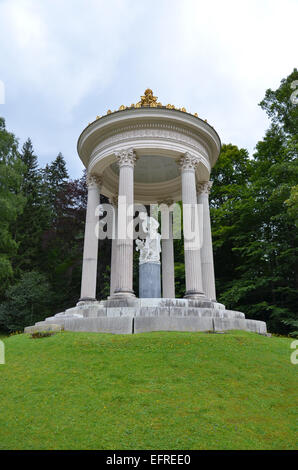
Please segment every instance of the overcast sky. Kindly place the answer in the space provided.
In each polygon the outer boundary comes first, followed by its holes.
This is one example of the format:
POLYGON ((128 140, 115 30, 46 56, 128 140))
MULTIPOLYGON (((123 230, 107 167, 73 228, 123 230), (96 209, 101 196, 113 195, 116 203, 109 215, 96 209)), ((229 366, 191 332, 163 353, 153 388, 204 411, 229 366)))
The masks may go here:
POLYGON ((21 145, 30 135, 41 166, 55 158, 59 151, 63 152, 71 177, 80 177, 83 168, 76 151, 76 142, 83 128, 99 114, 105 114, 108 109, 118 109, 121 104, 129 105, 138 101, 146 88, 150 86, 163 104, 172 103, 206 119, 215 127, 224 143, 232 143, 246 148, 252 153, 256 142, 261 139, 268 124, 266 116, 258 105, 267 88, 278 88, 281 79, 289 75, 297 63, 297 34, 298 0, 292 0, 111 0, 0 0, 0 80, 5 84, 5 103, 0 105, 0 115, 6 118, 7 128, 19 136, 21 145))

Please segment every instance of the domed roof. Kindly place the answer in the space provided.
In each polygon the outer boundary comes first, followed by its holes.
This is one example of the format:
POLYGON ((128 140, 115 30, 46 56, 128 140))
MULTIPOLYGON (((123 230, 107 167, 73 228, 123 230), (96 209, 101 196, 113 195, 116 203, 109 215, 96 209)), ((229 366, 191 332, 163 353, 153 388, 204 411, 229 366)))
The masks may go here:
POLYGON ((140 101, 129 106, 121 105, 118 111, 109 110, 103 118, 99 116, 83 130, 78 141, 78 153, 83 163, 89 171, 103 177, 102 193, 109 197, 117 195, 119 170, 115 154, 120 150, 131 148, 135 150, 138 158, 135 166, 134 177, 134 186, 135 198, 137 202, 148 203, 167 198, 181 200, 181 180, 177 161, 184 153, 188 152, 195 156, 199 162, 196 171, 197 181, 205 181, 209 179, 211 169, 218 157, 221 145, 219 137, 214 128, 196 115, 187 112, 185 108, 177 108, 173 105, 162 105, 153 94, 152 90, 148 88, 141 97, 140 101))

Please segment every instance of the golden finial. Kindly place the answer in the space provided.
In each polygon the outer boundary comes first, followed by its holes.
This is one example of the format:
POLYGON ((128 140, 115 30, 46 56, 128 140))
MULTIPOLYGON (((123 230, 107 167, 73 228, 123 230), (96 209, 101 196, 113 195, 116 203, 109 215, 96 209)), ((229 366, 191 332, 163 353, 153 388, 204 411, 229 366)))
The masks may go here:
POLYGON ((157 97, 153 96, 153 94, 152 90, 148 88, 149 89, 146 89, 143 96, 141 96, 141 101, 136 104, 140 104, 140 106, 153 107, 157 107, 157 97))
POLYGON ((207 119, 203 120, 207 123, 207 119))
MULTIPOLYGON (((157 97, 153 95, 153 91, 149 88, 147 88, 144 93, 145 94, 141 96, 141 100, 135 104, 131 104, 130 106, 121 105, 118 110, 121 111, 127 109, 135 108, 148 107, 160 108, 164 107, 162 103, 157 101, 157 97)), ((176 108, 175 105, 171 104, 167 104, 164 108, 178 110, 187 113, 187 111, 185 107, 180 108, 176 108)), ((108 115, 113 113, 117 111, 112 111, 109 109, 106 114, 108 115)), ((198 117, 198 113, 194 113, 194 117, 198 117)), ((97 115, 96 119, 100 119, 102 117, 97 115)))

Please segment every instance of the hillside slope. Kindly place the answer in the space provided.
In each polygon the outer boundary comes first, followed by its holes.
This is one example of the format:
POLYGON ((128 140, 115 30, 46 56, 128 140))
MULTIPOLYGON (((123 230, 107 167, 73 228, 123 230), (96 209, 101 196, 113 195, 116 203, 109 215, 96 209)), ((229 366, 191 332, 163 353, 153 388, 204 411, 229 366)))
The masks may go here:
POLYGON ((122 336, 92 333, 77 333, 63 332, 48 338, 32 339, 27 335, 17 335, 5 339, 6 353, 6 365, 0 365, 1 406, 0 421, 0 449, 291 449, 296 448, 294 412, 297 407, 297 367, 290 363, 290 339, 274 337, 270 338, 247 332, 230 332, 226 334, 188 333, 164 332, 122 336))

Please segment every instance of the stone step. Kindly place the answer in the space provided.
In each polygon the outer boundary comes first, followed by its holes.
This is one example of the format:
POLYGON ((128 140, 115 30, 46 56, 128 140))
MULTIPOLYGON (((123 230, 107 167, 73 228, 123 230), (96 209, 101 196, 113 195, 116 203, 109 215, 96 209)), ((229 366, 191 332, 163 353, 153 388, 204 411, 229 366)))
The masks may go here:
POLYGON ((232 319, 208 317, 164 317, 160 316, 150 317, 132 317, 124 316, 122 317, 73 318, 68 318, 65 322, 65 330, 70 331, 95 332, 122 334, 141 333, 155 331, 204 331, 223 332, 229 330, 244 330, 266 335, 266 322, 252 320, 247 320, 243 318, 236 318, 232 319))
POLYGON ((61 324, 57 324, 44 322, 37 322, 39 323, 32 326, 29 326, 24 329, 24 333, 26 333, 30 334, 34 332, 43 331, 52 331, 57 332, 62 331, 63 327, 61 324))

